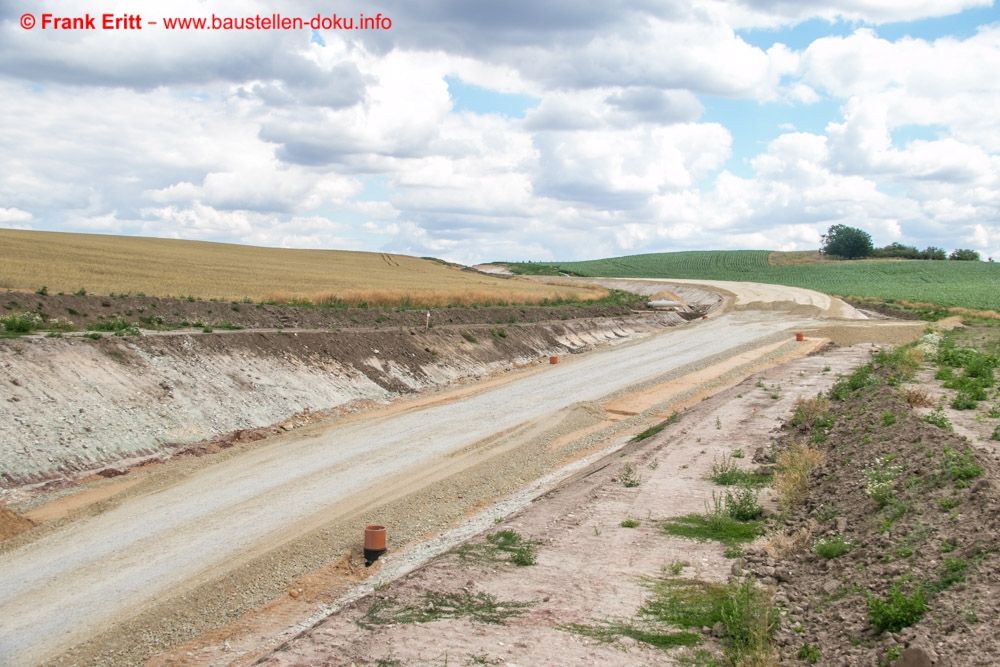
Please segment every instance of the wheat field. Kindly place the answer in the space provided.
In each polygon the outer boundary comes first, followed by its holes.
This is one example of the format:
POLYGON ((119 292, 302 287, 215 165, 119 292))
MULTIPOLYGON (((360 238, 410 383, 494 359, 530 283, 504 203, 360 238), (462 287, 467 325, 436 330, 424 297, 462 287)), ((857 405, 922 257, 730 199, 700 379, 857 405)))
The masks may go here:
POLYGON ((142 293, 149 296, 286 302, 343 303, 377 306, 497 303, 537 303, 550 299, 596 299, 607 295, 604 290, 542 284, 520 279, 504 279, 466 271, 440 262, 401 255, 331 250, 280 249, 184 240, 0 229, 0 289, 34 292, 44 286, 51 293, 74 293, 81 289, 93 294, 142 293))

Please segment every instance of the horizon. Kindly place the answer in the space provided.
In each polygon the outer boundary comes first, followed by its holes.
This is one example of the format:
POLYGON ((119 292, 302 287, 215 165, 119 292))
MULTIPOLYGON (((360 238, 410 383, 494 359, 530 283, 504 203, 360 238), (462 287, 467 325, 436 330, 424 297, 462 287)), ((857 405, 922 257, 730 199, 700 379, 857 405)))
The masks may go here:
POLYGON ((759 249, 815 251, 829 226, 840 223, 869 232, 875 244, 974 249, 984 258, 1000 255, 1000 132, 991 112, 1000 96, 1000 11, 991 0, 950 0, 906 6, 884 0, 787 3, 750 0, 703 0, 633 9, 627 3, 511 3, 503 7, 346 1, 333 6, 304 0, 282 3, 183 0, 169 5, 119 0, 13 0, 0 9, 0 120, 0 228, 167 238, 262 247, 388 252, 471 265, 488 261, 566 262, 663 252, 759 249), (254 30, 166 29, 172 20, 256 20, 254 30), (262 28, 276 15, 318 19, 317 28, 262 28), (364 30, 340 29, 333 16, 373 22, 364 30))

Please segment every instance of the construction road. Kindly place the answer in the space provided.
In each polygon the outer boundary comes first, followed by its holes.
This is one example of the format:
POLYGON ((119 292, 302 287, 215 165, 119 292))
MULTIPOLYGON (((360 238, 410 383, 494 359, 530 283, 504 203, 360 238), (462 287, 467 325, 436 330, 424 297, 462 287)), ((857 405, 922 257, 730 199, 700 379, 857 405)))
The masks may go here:
POLYGON ((358 419, 331 427, 317 437, 285 441, 246 452, 200 470, 168 488, 134 498, 98 516, 80 520, 0 557, 0 665, 30 665, 45 661, 165 596, 213 577, 296 536, 325 517, 334 516, 357 504, 382 482, 406 479, 406 472, 426 467, 495 434, 544 418, 574 403, 600 400, 625 389, 718 355, 730 356, 787 336, 790 327, 816 325, 818 320, 776 312, 732 312, 637 341, 568 358, 560 363, 457 399, 358 419))

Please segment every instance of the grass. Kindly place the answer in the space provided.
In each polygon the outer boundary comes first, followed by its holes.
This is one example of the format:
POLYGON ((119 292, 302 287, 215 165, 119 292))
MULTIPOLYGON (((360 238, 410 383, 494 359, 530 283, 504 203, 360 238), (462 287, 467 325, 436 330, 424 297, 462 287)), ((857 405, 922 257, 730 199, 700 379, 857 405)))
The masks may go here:
MULTIPOLYGON (((703 514, 692 514, 667 519, 661 523, 660 530, 666 534, 701 541, 715 540, 731 547, 753 540, 763 533, 762 522, 751 519, 739 519, 732 515, 760 514, 755 511, 747 511, 735 503, 727 493, 726 497, 713 493, 713 508, 703 514)), ((756 495, 752 500, 756 504, 756 495)))
MULTIPOLYGON (((1000 265, 986 262, 873 260, 841 261, 822 260, 786 261, 789 254, 758 250, 754 251, 698 251, 648 254, 577 262, 547 263, 561 271, 583 276, 728 280, 761 282, 807 288, 833 295, 876 298, 880 301, 918 308, 921 302, 959 308, 1000 311, 1000 265)), ((515 272, 522 265, 512 265, 515 272)))
POLYGON ((610 642, 620 637, 627 637, 664 650, 685 646, 696 646, 701 640, 700 629, 722 623, 725 630, 726 655, 732 665, 775 665, 771 636, 778 620, 769 593, 755 586, 751 578, 725 585, 695 580, 661 577, 645 581, 652 592, 634 619, 606 621, 597 625, 571 624, 564 629, 604 642, 610 642))
POLYGON ((814 550, 816 554, 828 560, 836 558, 850 551, 852 545, 841 536, 838 535, 833 537, 819 540, 814 544, 814 550))
POLYGON ((560 299, 589 300, 608 297, 607 290, 537 283, 521 280, 506 280, 468 272, 434 261, 399 255, 343 251, 266 248, 182 240, 0 229, 0 289, 36 292, 43 283, 49 292, 108 294, 113 292, 142 293, 155 296, 188 295, 232 301, 246 299, 306 305, 330 305, 335 304, 381 306, 421 305, 434 306, 483 304, 538 303, 560 299))
POLYGON ((722 460, 713 460, 712 471, 708 478, 716 484, 727 486, 735 486, 739 485, 755 487, 764 486, 771 482, 771 476, 743 470, 733 461, 734 455, 724 455, 722 460))
POLYGON ((813 469, 825 460, 825 455, 823 451, 809 446, 795 443, 780 452, 776 458, 776 467, 773 483, 780 505, 787 510, 805 503, 809 496, 809 476, 813 469))
POLYGON ((634 488, 640 486, 643 481, 642 477, 634 469, 630 462, 626 462, 619 473, 619 479, 625 488, 634 488))

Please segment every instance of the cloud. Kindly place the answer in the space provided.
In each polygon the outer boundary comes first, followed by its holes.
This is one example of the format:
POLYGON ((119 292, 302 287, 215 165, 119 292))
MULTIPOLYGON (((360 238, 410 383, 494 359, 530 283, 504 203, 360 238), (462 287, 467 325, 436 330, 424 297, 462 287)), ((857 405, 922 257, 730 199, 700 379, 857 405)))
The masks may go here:
MULTIPOLYGON (((1000 26, 984 26, 967 38, 886 40, 870 28, 881 23, 940 16, 990 4, 980 0, 893 2, 889 0, 700 0, 694 3, 556 2, 474 3, 444 0, 419 3, 385 0, 377 9, 393 19, 391 31, 335 31, 214 32, 149 30, 134 33, 25 31, 17 23, 21 12, 41 12, 33 2, 13 0, 0 7, 0 214, 0 225, 165 236, 284 246, 380 249, 473 262, 485 259, 570 259, 673 249, 724 248, 812 249, 831 223, 864 227, 881 243, 954 246, 955 240, 1000 255, 1000 127, 988 110, 1000 107, 1000 26), (540 100, 522 119, 456 109, 447 80, 540 100), (858 25, 849 35, 822 37, 798 50, 782 45, 780 28, 816 18, 858 25), (731 108, 760 110, 760 124, 705 111, 717 98, 742 101, 731 108), (746 42, 740 31, 753 26, 776 29, 775 45, 765 50, 746 42), (735 145, 756 147, 737 176, 730 169, 735 145)), ((123 0, 51 0, 44 9, 58 14, 152 12, 181 16, 273 14, 276 9, 258 0, 181 0, 149 10, 123 0)), ((316 15, 313 3, 291 0, 280 8, 282 15, 316 15)), ((344 0, 339 15, 371 14, 370 3, 344 0)))

